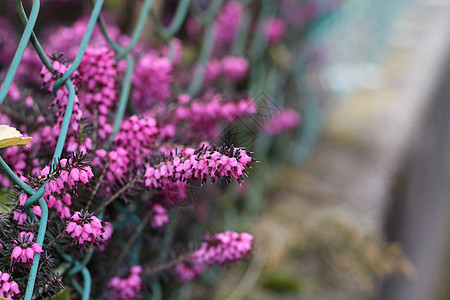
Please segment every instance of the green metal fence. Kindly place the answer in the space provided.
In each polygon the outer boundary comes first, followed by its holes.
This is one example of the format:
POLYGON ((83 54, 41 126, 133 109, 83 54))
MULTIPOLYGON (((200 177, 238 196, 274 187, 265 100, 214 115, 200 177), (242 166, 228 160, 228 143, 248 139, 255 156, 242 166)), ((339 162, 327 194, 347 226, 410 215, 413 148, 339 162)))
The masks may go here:
MULTIPOLYGON (((401 0, 379 2, 375 0, 357 1, 337 1, 327 0, 305 1, 292 1, 298 4, 313 3, 323 8, 323 13, 311 19, 308 23, 292 27, 284 47, 269 50, 267 43, 258 32, 252 35, 249 24, 255 20, 256 28, 260 28, 264 20, 278 10, 276 1, 260 1, 260 11, 254 11, 252 4, 257 1, 241 1, 244 7, 244 14, 239 31, 231 48, 233 54, 247 56, 251 64, 251 74, 248 87, 250 95, 256 97, 263 91, 280 106, 287 105, 295 107, 302 113, 303 121, 293 141, 275 145, 281 156, 289 156, 291 160, 300 163, 306 160, 313 148, 319 132, 321 118, 321 88, 311 83, 310 79, 322 71, 327 62, 338 59, 338 54, 332 52, 333 46, 347 57, 354 55, 358 40, 354 40, 352 44, 345 44, 335 38, 340 35, 355 32, 354 19, 366 17, 370 11, 372 23, 376 25, 376 41, 364 54, 368 57, 373 53, 380 53, 385 46, 385 37, 390 29, 390 22, 395 16, 394 12, 399 10, 401 0), (270 57, 274 51, 282 51, 274 55, 279 57, 288 56, 293 64, 287 68, 278 66, 270 57), (326 59, 313 62, 317 54, 325 55, 326 59)), ((128 45, 121 46, 111 38, 100 14, 105 0, 91 0, 92 9, 88 25, 77 54, 68 71, 58 79, 54 87, 54 94, 63 84, 69 89, 69 99, 56 148, 53 155, 53 167, 60 158, 68 130, 74 104, 75 89, 70 77, 78 68, 90 39, 95 25, 98 24, 104 37, 116 54, 116 61, 124 60, 126 64, 126 71, 121 85, 119 102, 113 125, 113 133, 109 138, 110 143, 118 131, 124 116, 130 94, 134 63, 130 52, 140 39, 146 22, 151 21, 159 38, 170 44, 184 23, 188 14, 193 14, 206 30, 201 47, 198 62, 202 67, 196 68, 189 86, 186 92, 191 95, 198 93, 203 84, 205 67, 212 55, 215 35, 214 18, 225 1, 211 1, 205 10, 198 12, 189 0, 178 1, 172 22, 164 27, 152 11, 152 0, 144 0, 128 45)), ((41 46, 38 38, 33 31, 38 20, 40 5, 40 0, 33 0, 31 10, 27 15, 20 0, 15 0, 16 11, 24 27, 22 36, 1 88, 0 93, 0 104, 3 102, 12 83, 27 45, 31 43, 43 64, 50 71, 54 73, 51 63, 41 46)), ((25 207, 29 216, 36 219, 39 223, 37 242, 42 245, 45 239, 48 216, 48 207, 42 197, 45 184, 37 191, 24 182, 12 171, 4 160, 0 157, 0 165, 14 183, 31 196, 26 203, 25 207), (36 202, 40 204, 42 214, 39 220, 30 212, 30 206, 36 202)), ((66 275, 71 279, 72 285, 84 299, 90 299, 91 281, 90 272, 86 266, 89 262, 92 251, 82 261, 75 261, 68 254, 60 253, 61 258, 73 265, 66 275), (82 287, 73 277, 80 273, 83 279, 82 287)), ((261 137, 256 142, 255 149, 261 162, 269 158, 270 149, 274 147, 274 137, 261 137)), ((258 210, 259 202, 264 191, 264 183, 252 188, 247 206, 250 216, 258 210)), ((32 296, 40 255, 35 253, 24 300, 30 300, 32 296)), ((271 179, 265 174, 259 172, 260 179, 264 182, 271 179)), ((366 33, 373 32, 373 27, 367 26, 366 33)), ((127 218, 138 224, 143 220, 127 218)), ((156 299, 158 288, 154 289, 156 299)))

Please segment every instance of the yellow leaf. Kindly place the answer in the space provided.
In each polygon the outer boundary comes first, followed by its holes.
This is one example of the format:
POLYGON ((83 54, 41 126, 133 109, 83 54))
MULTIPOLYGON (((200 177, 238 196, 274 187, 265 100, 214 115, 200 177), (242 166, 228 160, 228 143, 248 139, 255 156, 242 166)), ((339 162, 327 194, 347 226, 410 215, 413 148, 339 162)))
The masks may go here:
POLYGON ((27 146, 29 142, 31 139, 31 137, 26 137, 24 138, 20 132, 16 129, 7 125, 0 125, 0 148, 17 145, 23 145, 27 146))

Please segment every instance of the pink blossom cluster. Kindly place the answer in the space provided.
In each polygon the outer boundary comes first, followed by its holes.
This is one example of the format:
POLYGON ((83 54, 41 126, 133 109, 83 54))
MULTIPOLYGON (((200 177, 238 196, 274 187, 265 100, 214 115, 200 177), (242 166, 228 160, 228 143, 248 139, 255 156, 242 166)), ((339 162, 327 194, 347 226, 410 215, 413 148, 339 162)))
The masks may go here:
POLYGON ((77 164, 74 164, 73 158, 65 159, 66 158, 60 160, 59 165, 53 172, 49 172, 51 167, 47 166, 41 171, 40 178, 49 180, 45 186, 45 193, 43 197, 47 202, 49 208, 54 208, 59 214, 61 218, 70 218, 71 194, 66 191, 69 190, 76 190, 78 185, 84 185, 88 184, 90 179, 94 178, 94 175, 90 166, 81 166, 77 164))
POLYGON ((243 57, 233 56, 227 56, 222 59, 222 71, 226 78, 233 82, 237 83, 247 76, 249 72, 249 65, 247 59, 243 57))
POLYGON ((205 270, 205 266, 203 265, 193 264, 189 262, 185 262, 187 263, 178 264, 174 269, 175 275, 178 281, 182 282, 186 282, 194 280, 196 278, 202 274, 205 270))
MULTIPOLYGON (((24 221, 28 219, 28 216, 24 210, 24 208, 25 204, 28 199, 28 195, 25 193, 21 193, 19 196, 19 206, 20 207, 15 210, 13 215, 13 219, 18 222, 19 225, 23 225, 24 221)), ((32 207, 32 211, 35 215, 40 216, 41 216, 41 209, 39 205, 33 205, 32 207)))
MULTIPOLYGON (((81 153, 88 153, 91 149, 92 151, 92 141, 90 137, 84 136, 82 138, 80 134, 71 133, 67 138, 66 141, 65 149, 68 153, 72 153, 73 152, 78 151, 81 153)), ((105 131, 106 130, 109 132, 106 125, 103 129, 99 129, 99 136, 101 131, 105 131)))
POLYGON ((286 30, 286 26, 283 20, 279 18, 274 17, 265 20, 263 26, 263 34, 265 38, 268 42, 270 44, 275 44, 280 42, 283 38, 285 34, 286 30))
POLYGON ((82 61, 78 70, 81 77, 82 88, 80 90, 80 97, 83 103, 86 108, 86 112, 92 112, 97 109, 98 134, 100 138, 105 139, 112 131, 112 126, 108 120, 108 116, 115 103, 117 93, 116 89, 117 81, 116 83, 118 73, 113 51, 105 47, 93 48, 95 47, 88 47, 83 57, 82 61))
POLYGON ((104 223, 97 217, 86 212, 80 211, 82 212, 76 211, 69 219, 65 231, 70 234, 70 236, 73 240, 73 244, 84 245, 86 241, 87 243, 97 244, 105 239, 103 235, 105 231, 104 227, 104 223))
MULTIPOLYGON (((32 139, 31 141, 32 145, 38 149, 35 150, 41 150, 56 146, 57 141, 61 128, 58 124, 50 125, 46 125, 42 119, 39 125, 41 125, 40 130, 31 134, 32 139)), ((69 128, 69 133, 71 131, 69 128)))
POLYGON ((232 56, 228 55, 221 59, 213 58, 207 63, 205 73, 205 82, 210 83, 216 80, 219 76, 223 74, 225 78, 234 83, 238 83, 244 79, 249 73, 250 68, 248 61, 245 57, 239 56, 232 56))
POLYGON ((142 281, 140 275, 142 272, 142 266, 132 266, 129 271, 129 277, 123 278, 116 276, 112 278, 108 284, 108 288, 114 296, 120 300, 127 300, 136 299, 139 295, 141 291, 142 285, 142 281))
POLYGON ((162 227, 169 222, 169 217, 167 213, 167 210, 161 205, 156 203, 151 206, 153 213, 152 217, 150 221, 152 227, 155 228, 160 228, 162 227))
POLYGON ((216 32, 216 38, 217 48, 225 46, 229 46, 233 41, 240 24, 243 12, 242 4, 238 1, 229 1, 222 7, 217 16, 215 20, 216 32))
MULTIPOLYGON (((73 157, 67 159, 65 158, 60 160, 58 165, 53 172, 48 165, 40 171, 39 181, 49 180, 44 187, 45 191, 43 197, 46 201, 49 208, 55 209, 61 219, 68 218, 70 217, 70 209, 72 197, 68 190, 76 190, 78 185, 87 185, 94 175, 90 166, 82 166, 75 162, 73 157)), ((14 212, 14 219, 21 225, 27 218, 27 216, 22 207, 14 212)), ((23 207, 28 199, 28 195, 22 192, 19 196, 19 205, 23 207)), ((33 208, 33 213, 39 216, 41 215, 40 206, 36 205, 33 208)))
MULTIPOLYGON (((9 147, 5 149, 2 155, 3 158, 8 161, 9 165, 16 174, 26 174, 27 170, 27 167, 31 167, 32 173, 39 171, 39 162, 37 158, 32 155, 30 146, 26 148, 20 147, 9 147)), ((0 174, 0 184, 5 187, 10 187, 10 181, 8 177, 4 174, 0 174)), ((0 124, 11 124, 9 123, 3 122, 0 124)), ((28 136, 25 132, 23 136, 28 136)), ((34 142, 32 141, 30 144, 34 142)))
POLYGON ((150 108, 155 103, 163 101, 167 99, 171 96, 171 84, 173 80, 172 73, 172 64, 169 59, 165 57, 161 57, 154 53, 150 52, 141 57, 138 62, 132 79, 133 86, 132 97, 137 107, 142 110, 150 108))
POLYGON ((114 150, 109 151, 109 152, 103 149, 99 149, 95 151, 96 156, 92 162, 92 165, 97 167, 103 171, 107 168, 105 179, 107 183, 112 183, 121 178, 128 172, 130 161, 128 153, 124 148, 119 147, 114 150))
POLYGON ((193 279, 202 273, 205 268, 215 264, 220 264, 222 265, 240 261, 250 255, 252 250, 254 237, 247 233, 240 233, 232 231, 228 231, 212 236, 206 236, 199 249, 195 251, 189 259, 184 263, 178 265, 175 269, 176 276, 181 281, 188 281, 193 279))
POLYGON ((12 83, 9 89, 8 90, 7 94, 12 100, 17 102, 21 98, 21 94, 20 90, 17 85, 13 82, 12 83))
MULTIPOLYGON (((73 157, 66 159, 61 159, 54 171, 50 172, 50 166, 46 166, 40 171, 40 175, 38 179, 41 182, 48 179, 43 197, 47 202, 48 207, 55 209, 61 218, 70 218, 71 194, 66 190, 75 190, 79 184, 86 185, 94 175, 90 166, 82 166, 75 162, 73 157)), ((14 211, 14 218, 20 226, 28 217, 23 208, 29 196, 25 193, 21 193, 19 196, 19 208, 14 211)), ((34 214, 40 216, 41 212, 39 204, 31 207, 34 214)))
MULTIPOLYGON (((79 49, 79 46, 86 31, 89 19, 87 18, 81 18, 70 26, 55 26, 45 32, 46 40, 46 49, 50 49, 50 51, 54 51, 63 52, 69 60, 74 59, 79 49)), ((89 46, 96 47, 103 47, 108 45, 104 37, 101 33, 98 27, 95 27, 89 42, 89 46)), ((114 40, 118 40, 121 45, 129 39, 125 36, 121 36, 119 28, 111 25, 107 25, 108 35, 114 40)))
POLYGON ((271 119, 264 124, 264 129, 268 134, 273 135, 279 134, 285 131, 287 131, 297 127, 300 122, 300 116, 298 112, 292 109, 284 108, 271 119))
MULTIPOLYGON (((37 132, 33 134, 33 138, 36 138, 37 144, 42 148, 55 147, 60 133, 60 128, 68 102, 68 98, 69 94, 67 86, 63 85, 56 91, 56 97, 53 102, 53 104, 57 109, 57 121, 53 126, 48 125, 44 126, 41 132, 37 132)), ((83 115, 83 108, 76 92, 74 99, 74 105, 66 144, 65 145, 65 151, 72 152, 77 150, 85 153, 92 149, 92 142, 90 137, 81 137, 79 124, 83 115)), ((41 75, 43 82, 43 86, 47 86, 47 92, 53 92, 53 87, 56 80, 66 72, 69 67, 60 62, 61 57, 52 57, 53 61, 53 68, 57 73, 53 74, 44 67, 42 67, 41 75)), ((71 80, 75 82, 75 88, 77 92, 80 81, 79 74, 77 70, 71 77, 71 80)))
POLYGON ((146 165, 145 178, 145 186, 154 189, 160 189, 170 182, 189 182, 198 179, 204 184, 209 176, 212 182, 217 178, 224 178, 226 182, 231 183, 232 178, 236 179, 240 184, 246 175, 247 177, 246 169, 253 160, 243 148, 233 148, 224 147, 217 149, 199 148, 201 149, 186 148, 183 152, 155 166, 146 165))
MULTIPOLYGON (((56 73, 54 74, 47 69, 46 67, 42 67, 41 74, 43 84, 46 88, 48 92, 54 92, 53 89, 56 80, 64 74, 68 70, 70 66, 67 66, 59 61, 61 59, 56 57, 52 57, 53 61, 52 65, 54 70, 56 73)), ((56 92, 56 96, 53 103, 58 109, 57 114, 57 118, 62 121, 68 102, 69 95, 69 91, 66 85, 62 84, 56 92)), ((82 116, 82 112, 80 108, 80 102, 78 97, 75 93, 74 106, 72 116, 70 124, 72 130, 77 131, 82 116)), ((76 70, 72 76, 71 75, 71 80, 78 82, 79 74, 76 70)))
POLYGON ((247 233, 239 233, 232 231, 227 231, 222 233, 219 233, 213 236, 206 236, 201 246, 190 259, 194 262, 200 264, 210 265, 215 264, 224 264, 238 261, 248 256, 251 252, 253 245, 253 236, 247 233))
POLYGON ((33 233, 21 231, 19 235, 19 239, 15 241, 15 245, 16 245, 12 251, 11 256, 11 264, 14 264, 20 261, 22 263, 31 263, 33 259, 35 253, 40 254, 44 253, 39 243, 33 243, 34 237, 33 233))
POLYGON ((210 83, 216 80, 222 73, 222 64, 220 60, 216 58, 213 58, 207 63, 205 72, 204 79, 206 83, 210 83))
POLYGON ((103 227, 104 231, 102 235, 99 237, 98 241, 98 245, 96 246, 96 250, 101 251, 105 251, 106 247, 109 245, 111 237, 112 237, 113 233, 113 228, 112 224, 108 222, 104 222, 103 227))
MULTIPOLYGON (((95 176, 90 166, 74 157, 62 159, 53 167, 47 166, 42 169, 39 163, 48 159, 57 142, 68 101, 68 88, 64 85, 53 91, 55 84, 71 66, 59 56, 51 55, 53 72, 43 67, 34 50, 26 50, 18 76, 32 82, 30 70, 41 69, 42 90, 49 93, 57 117, 52 113, 36 116, 43 108, 43 103, 28 95, 22 81, 10 88, 7 100, 23 107, 23 116, 31 115, 30 122, 37 128, 15 126, 25 133, 29 130, 35 148, 10 147, 3 152, 14 171, 28 176, 28 184, 36 191, 46 181, 43 198, 52 210, 48 226, 56 244, 65 253, 80 259, 80 248, 91 247, 98 251, 104 251, 112 237, 114 226, 79 208, 105 209, 105 216, 120 222, 123 210, 110 210, 108 199, 122 201, 133 192, 141 193, 143 186, 152 191, 149 196, 137 195, 132 201, 147 201, 150 217, 148 224, 152 229, 141 234, 160 234, 169 222, 169 210, 188 195, 190 184, 220 181, 242 183, 255 160, 245 148, 227 147, 211 147, 208 142, 218 138, 224 126, 236 120, 257 113, 253 99, 246 97, 227 99, 220 92, 223 86, 211 83, 220 78, 227 92, 245 92, 248 88, 246 80, 252 71, 247 56, 237 56, 229 51, 245 18, 253 17, 244 10, 254 10, 253 6, 238 0, 225 0, 216 18, 207 21, 199 17, 203 24, 188 21, 197 36, 193 42, 200 41, 204 26, 215 26, 215 40, 211 61, 204 67, 206 84, 193 94, 202 96, 193 98, 180 92, 191 89, 198 80, 191 75, 194 56, 186 55, 182 64, 183 42, 173 38, 170 44, 134 45, 130 55, 135 63, 128 103, 118 132, 112 137, 112 120, 116 113, 117 99, 127 60, 118 58, 96 26, 77 71, 71 77, 76 89, 74 108, 63 152, 94 152, 92 166, 102 176, 92 193, 82 189, 81 185, 89 186, 95 176), (65 241, 70 241, 73 247, 69 247, 65 241)), ((223 265, 239 261, 251 254, 254 240, 250 234, 227 231, 214 235, 205 237, 198 250, 191 253, 184 262, 175 267, 175 272, 181 281, 192 280, 213 264, 223 265)), ((0 247, 7 246, 6 262, 11 258, 13 270, 22 263, 31 263, 34 255, 43 253, 41 246, 33 241, 34 224, 23 210, 29 195, 20 193, 13 213, 12 232, 20 232, 19 238, 11 237, 0 247)), ((40 38, 45 49, 63 51, 69 62, 75 57, 89 20, 83 19, 68 27, 55 26, 51 29, 42 28, 40 38)), ((135 265, 124 278, 116 276, 107 284, 111 294, 120 299, 133 299, 141 296, 143 268, 135 265)), ((281 42, 287 30, 282 19, 270 18, 264 24, 262 34, 270 44, 281 42)), ((266 124, 265 131, 272 134, 297 126, 299 117, 284 111, 266 124)), ((199 201, 192 218, 180 219, 183 225, 193 222, 201 222, 210 216, 207 201, 199 201)), ((107 26, 109 37, 120 45, 126 44, 130 39, 122 35, 117 27, 107 26)), ((18 297, 19 289, 6 286, 0 271, 0 292, 16 292, 12 296, 18 297)), ((262 29, 249 19, 251 27, 242 53, 246 53, 255 29, 262 29)), ((58 269, 51 260, 42 259, 39 270, 49 271, 58 269)), ((203 52, 201 45, 191 43, 188 48, 196 55, 203 52)), ((206 7, 208 1, 194 3, 193 13, 206 7)), ((37 276, 37 286, 43 287, 48 276, 37 276)), ((35 215, 41 216, 41 207, 35 203, 31 208, 35 215)), ((114 236, 127 239, 127 229, 121 230, 114 236)), ((58 255, 59 249, 48 247, 48 255, 58 255)), ((11 120, 20 122, 21 118, 11 112, 11 120)), ((12 273, 22 289, 23 280, 12 273)), ((136 211, 134 217, 140 217, 147 212, 136 211)), ((0 32, 0 48, 6 35, 0 32)), ((167 12, 166 19, 173 18, 173 12, 167 12)), ((126 219, 118 228, 127 228, 126 219)), ((175 248, 188 237, 174 243, 175 248)), ((155 241, 162 240, 163 235, 151 239, 155 241)), ((113 20, 104 14, 107 23, 113 20)), ((190 29, 180 30, 181 36, 190 29)), ((7 182, 0 174, 0 182, 7 182)), ((264 59, 265 51, 258 58, 264 59)), ((39 93, 37 87, 31 92, 39 93)))
POLYGON ((13 280, 12 279, 10 274, 5 272, 0 271, 0 297, 2 297, 8 299, 13 299, 16 295, 20 294, 20 292, 18 284, 13 280))
POLYGON ((181 40, 177 38, 173 38, 170 43, 171 44, 163 44, 161 48, 161 54, 166 57, 170 60, 172 61, 173 65, 177 65, 181 62, 183 54, 183 45, 181 40))
POLYGON ((120 147, 126 150, 129 158, 134 162, 134 166, 138 166, 142 163, 143 159, 150 156, 153 151, 151 148, 153 147, 158 136, 159 131, 157 127, 157 123, 155 119, 149 116, 139 116, 133 115, 122 122, 121 127, 114 140, 115 147, 120 147))
POLYGON ((66 189, 65 183, 68 185, 69 189, 73 189, 78 183, 85 185, 90 181, 88 180, 94 177, 91 167, 89 165, 83 166, 75 165, 72 158, 68 159, 64 158, 59 161, 59 167, 55 172, 50 172, 50 166, 44 167, 40 174, 41 178, 48 178, 50 179, 45 188, 48 193, 55 193, 62 194, 66 189))
POLYGON ((181 121, 185 121, 190 123, 189 131, 195 133, 195 135, 200 134, 206 138, 211 139, 217 138, 221 131, 220 122, 231 122, 238 118, 256 113, 256 107, 252 98, 248 98, 235 101, 224 101, 221 94, 212 94, 211 96, 206 95, 205 99, 186 102, 181 104, 176 108, 175 113, 176 118, 181 121))

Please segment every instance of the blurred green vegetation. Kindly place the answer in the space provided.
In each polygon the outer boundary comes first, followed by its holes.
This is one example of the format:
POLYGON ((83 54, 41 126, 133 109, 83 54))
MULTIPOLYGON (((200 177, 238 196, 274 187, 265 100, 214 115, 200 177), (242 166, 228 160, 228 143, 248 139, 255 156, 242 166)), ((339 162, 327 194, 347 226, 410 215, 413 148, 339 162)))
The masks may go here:
POLYGON ((277 292, 282 293, 289 293, 302 291, 305 287, 305 283, 304 283, 303 279, 296 274, 288 271, 276 270, 274 271, 268 271, 265 275, 264 273, 261 279, 261 285, 266 289, 277 292))
MULTIPOLYGON (((11 202, 11 201, 7 196, 7 195, 11 195, 11 191, 4 189, 0 189, 0 202, 6 204, 10 204, 11 202)), ((0 207, 0 213, 6 212, 6 211, 1 204, 0 207)))
MULTIPOLYGON (((301 265, 309 266, 313 260, 316 265, 309 270, 321 270, 308 275, 319 288, 341 288, 351 282, 356 285, 362 294, 369 294, 373 289, 373 279, 386 277, 396 272, 402 273, 408 277, 415 276, 414 268, 404 255, 398 244, 388 244, 373 236, 363 235, 344 223, 334 219, 325 219, 317 226, 312 227, 308 230, 304 231, 304 235, 300 237, 289 255, 301 265)), ((309 274, 307 267, 303 270, 309 274)))

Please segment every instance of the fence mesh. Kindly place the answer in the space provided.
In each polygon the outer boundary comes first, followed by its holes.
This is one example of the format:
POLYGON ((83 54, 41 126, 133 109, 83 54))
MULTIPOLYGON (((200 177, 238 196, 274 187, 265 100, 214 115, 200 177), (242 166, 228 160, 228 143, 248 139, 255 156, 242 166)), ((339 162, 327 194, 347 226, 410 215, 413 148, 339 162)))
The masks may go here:
MULTIPOLYGON (((293 162, 302 163, 311 152, 319 133, 322 112, 321 103, 324 99, 324 88, 317 83, 321 73, 331 64, 357 60, 362 61, 377 60, 384 49, 391 22, 404 1, 362 1, 326 0, 292 1, 255 1, 241 0, 244 11, 238 32, 231 47, 233 54, 249 57, 251 73, 247 89, 256 101, 264 102, 268 99, 276 106, 293 106, 301 112, 303 121, 293 141, 276 140, 272 137, 259 137, 253 147, 261 161, 276 152, 279 156, 289 156, 293 162), (265 19, 282 11, 289 16, 290 29, 284 45, 267 51, 268 43, 258 32, 251 36, 250 25, 261 28, 265 19), (258 2, 259 11, 254 10, 254 2, 258 2), (361 42, 361 36, 367 36, 367 42, 361 42)), ((60 133, 52 160, 54 168, 61 157, 74 106, 75 90, 72 76, 79 68, 95 26, 99 27, 110 48, 114 50, 116 60, 124 62, 125 70, 114 120, 112 133, 108 139, 111 144, 123 121, 132 85, 132 78, 135 68, 132 52, 149 23, 160 40, 167 42, 171 51, 169 57, 175 57, 175 37, 185 23, 187 15, 191 15, 206 29, 191 81, 185 93, 195 96, 203 86, 206 66, 212 55, 216 31, 214 20, 225 1, 206 1, 208 5, 199 5, 200 1, 181 0, 176 2, 172 20, 164 26, 152 8, 153 0, 143 0, 139 6, 140 11, 128 42, 125 46, 112 38, 101 15, 104 0, 91 0, 92 7, 87 27, 81 43, 69 69, 58 79, 53 88, 54 93, 63 86, 67 87, 69 94, 60 133)), ((0 90, 0 105, 5 100, 27 46, 30 42, 42 63, 51 73, 57 73, 34 31, 38 21, 41 1, 33 0, 29 14, 25 11, 21 0, 15 0, 16 13, 25 28, 0 90)), ((39 223, 37 243, 44 245, 48 215, 47 203, 42 197, 45 191, 45 184, 38 190, 33 189, 13 172, 4 159, 0 157, 0 165, 13 182, 31 196, 24 205, 28 215, 39 223), (31 213, 30 206, 38 202, 42 212, 39 219, 31 213)), ((72 266, 67 275, 71 280, 72 285, 80 294, 83 299, 90 299, 91 277, 87 265, 92 254, 91 250, 81 261, 61 252, 59 256, 72 266), (73 277, 80 273, 84 283, 80 284, 73 277)), ((24 299, 32 300, 40 256, 35 253, 24 299)), ((258 202, 264 189, 263 184, 253 188, 247 207, 249 214, 258 210, 258 202)), ((129 253, 131 263, 137 256, 132 254, 140 249, 138 237, 129 253)), ((127 218, 125 222, 134 222, 138 226, 143 222, 135 215, 127 218)), ((120 204, 115 204, 118 211, 129 214, 120 204)), ((155 298, 160 288, 153 282, 155 298)), ((259 174, 262 181, 268 180, 266 175, 259 174)), ((168 229, 167 242, 172 238, 168 229)), ((168 253, 161 253, 162 261, 168 253)), ((97 215, 101 218, 103 211, 97 215)))

